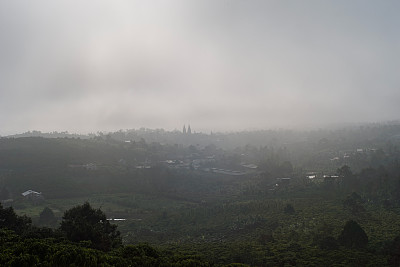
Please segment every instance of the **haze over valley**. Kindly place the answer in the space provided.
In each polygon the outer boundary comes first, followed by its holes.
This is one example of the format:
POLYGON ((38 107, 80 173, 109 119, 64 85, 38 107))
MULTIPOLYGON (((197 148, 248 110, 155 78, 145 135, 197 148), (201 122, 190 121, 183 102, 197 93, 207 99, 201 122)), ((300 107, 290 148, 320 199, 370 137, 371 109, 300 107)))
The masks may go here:
POLYGON ((184 0, 122 1, 90 0, 84 1, 17 0, 0 2, 0 266, 348 266, 400 266, 400 75, 400 2, 392 0, 278 1, 241 0, 205 1, 184 0))

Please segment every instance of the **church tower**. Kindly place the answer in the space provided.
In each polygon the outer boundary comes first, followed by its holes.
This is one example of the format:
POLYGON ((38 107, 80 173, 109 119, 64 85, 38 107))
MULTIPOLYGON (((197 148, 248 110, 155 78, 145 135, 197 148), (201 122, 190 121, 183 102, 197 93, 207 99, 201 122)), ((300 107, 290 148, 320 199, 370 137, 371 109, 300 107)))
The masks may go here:
POLYGON ((191 128, 189 124, 188 127, 187 133, 190 134, 191 134, 191 128))
MULTIPOLYGON (((186 128, 184 124, 183 129, 183 134, 186 134, 186 128)), ((189 128, 190 130, 190 125, 189 128)))

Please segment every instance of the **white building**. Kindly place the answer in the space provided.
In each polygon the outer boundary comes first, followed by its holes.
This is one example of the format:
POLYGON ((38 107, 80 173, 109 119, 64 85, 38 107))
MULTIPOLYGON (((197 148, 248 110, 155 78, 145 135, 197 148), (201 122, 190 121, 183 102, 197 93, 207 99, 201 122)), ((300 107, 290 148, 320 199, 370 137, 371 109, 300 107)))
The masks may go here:
POLYGON ((37 192, 32 190, 28 190, 24 192, 23 191, 22 195, 24 198, 34 200, 39 200, 44 198, 41 192, 37 192))

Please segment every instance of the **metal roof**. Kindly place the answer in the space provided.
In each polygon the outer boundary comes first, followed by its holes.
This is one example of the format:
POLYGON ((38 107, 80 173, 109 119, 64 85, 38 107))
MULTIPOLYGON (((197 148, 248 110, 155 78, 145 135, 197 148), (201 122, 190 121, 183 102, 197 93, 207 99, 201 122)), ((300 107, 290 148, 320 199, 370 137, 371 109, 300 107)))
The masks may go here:
POLYGON ((42 194, 40 193, 32 190, 28 190, 22 193, 22 194, 24 197, 30 194, 42 194))

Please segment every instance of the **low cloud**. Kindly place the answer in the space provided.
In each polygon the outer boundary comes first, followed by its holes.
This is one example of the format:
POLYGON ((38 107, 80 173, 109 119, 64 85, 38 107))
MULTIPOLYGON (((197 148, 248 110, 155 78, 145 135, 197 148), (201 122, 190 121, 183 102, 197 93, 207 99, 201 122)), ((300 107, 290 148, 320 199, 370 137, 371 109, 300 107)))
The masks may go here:
POLYGON ((400 108, 396 100, 400 97, 400 77, 396 72, 400 67, 400 56, 398 49, 400 42, 400 19, 395 11, 400 7, 398 1, 330 1, 283 2, 279 1, 116 1, 21 1, 0 2, 0 5, 0 92, 0 135, 36 129, 45 131, 62 130, 84 132, 145 127, 173 129, 188 123, 200 130, 240 130, 249 128, 300 127, 321 126, 333 123, 361 122, 398 119, 400 108))

